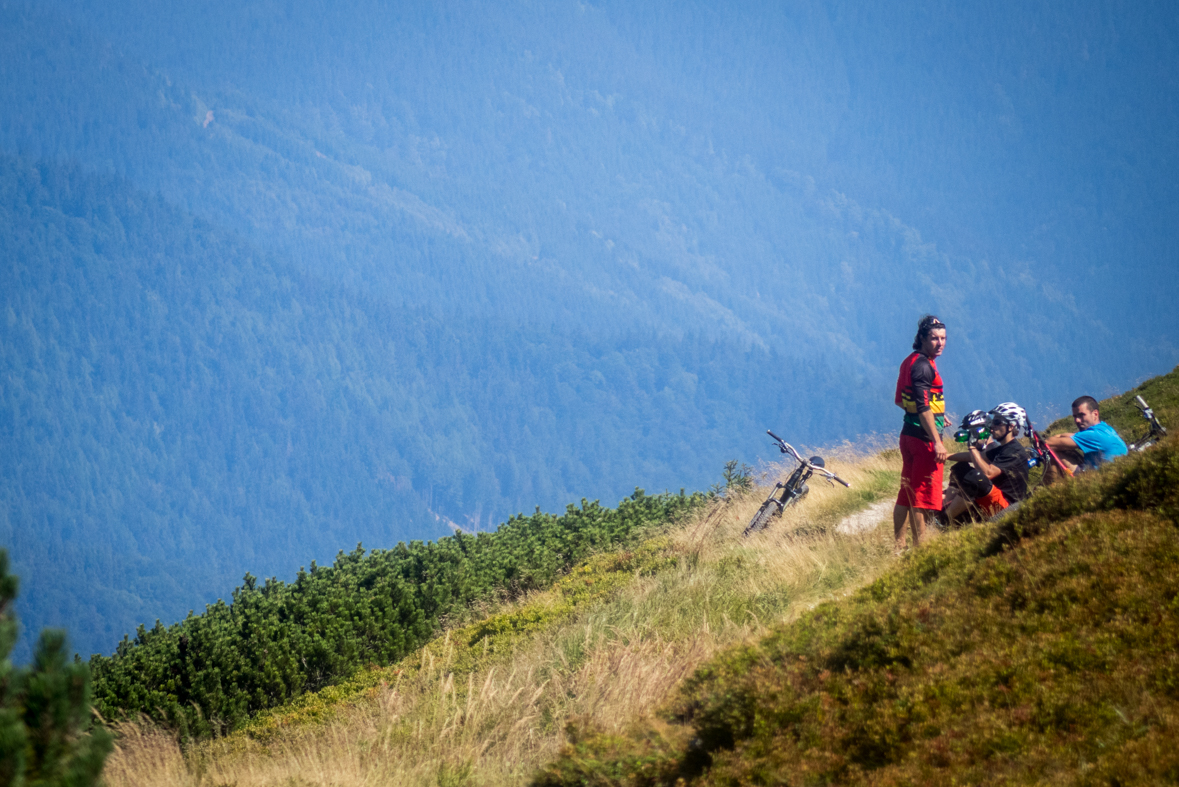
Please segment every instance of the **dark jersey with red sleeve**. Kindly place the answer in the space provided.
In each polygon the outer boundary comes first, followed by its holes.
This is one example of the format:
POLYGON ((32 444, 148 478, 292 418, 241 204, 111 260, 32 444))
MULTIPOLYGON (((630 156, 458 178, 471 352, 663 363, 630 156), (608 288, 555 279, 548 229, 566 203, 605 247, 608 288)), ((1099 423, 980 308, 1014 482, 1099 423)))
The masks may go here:
POLYGON ((993 480, 993 484, 1001 490, 1005 498, 1011 503, 1023 500, 1027 496, 1029 475, 1029 453, 1016 439, 1004 445, 995 443, 985 448, 983 452, 986 461, 1000 470, 1000 475, 993 480))
POLYGON ((934 360, 919 352, 913 352, 901 365, 896 388, 895 403, 905 411, 902 433, 930 442, 930 438, 920 421, 919 414, 928 411, 932 411, 937 429, 940 433, 945 427, 945 408, 943 384, 934 360))

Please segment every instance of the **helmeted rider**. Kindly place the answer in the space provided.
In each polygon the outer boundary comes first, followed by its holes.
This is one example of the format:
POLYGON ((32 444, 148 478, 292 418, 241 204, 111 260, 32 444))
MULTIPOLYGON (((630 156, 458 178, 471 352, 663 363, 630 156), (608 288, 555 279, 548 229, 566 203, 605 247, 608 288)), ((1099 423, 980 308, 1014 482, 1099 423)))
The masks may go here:
POLYGON ((1021 429, 1027 431, 1029 422, 1026 411, 1014 402, 1004 402, 987 413, 976 411, 965 418, 962 426, 968 434, 968 450, 951 455, 949 460, 957 463, 950 470, 953 498, 947 501, 944 513, 950 523, 967 512, 972 502, 985 516, 990 516, 1027 497, 1030 454, 1018 440, 1021 429), (979 437, 988 431, 992 440, 983 444, 979 437))

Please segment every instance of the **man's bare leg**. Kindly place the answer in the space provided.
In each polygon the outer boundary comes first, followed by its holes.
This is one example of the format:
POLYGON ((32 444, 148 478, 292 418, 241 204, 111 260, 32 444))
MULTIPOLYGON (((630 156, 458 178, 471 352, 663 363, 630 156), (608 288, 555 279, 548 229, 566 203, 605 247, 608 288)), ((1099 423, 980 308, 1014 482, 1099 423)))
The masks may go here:
MULTIPOLYGON (((1075 472, 1083 458, 1083 454, 1078 451, 1061 450, 1056 452, 1061 464, 1071 473, 1075 472)), ((1050 458, 1044 470, 1042 482, 1046 487, 1066 477, 1054 461, 1050 458)))
POLYGON ((925 541, 926 522, 928 518, 932 517, 933 512, 923 509, 913 508, 911 512, 910 521, 910 527, 912 531, 914 547, 918 547, 925 541))
POLYGON ((955 520, 967 512, 970 506, 969 502, 964 495, 955 495, 945 508, 947 520, 947 527, 953 528, 956 524, 955 520))
POLYGON ((905 527, 909 510, 909 508, 895 504, 893 514, 895 549, 898 552, 904 549, 906 540, 905 533, 905 527))

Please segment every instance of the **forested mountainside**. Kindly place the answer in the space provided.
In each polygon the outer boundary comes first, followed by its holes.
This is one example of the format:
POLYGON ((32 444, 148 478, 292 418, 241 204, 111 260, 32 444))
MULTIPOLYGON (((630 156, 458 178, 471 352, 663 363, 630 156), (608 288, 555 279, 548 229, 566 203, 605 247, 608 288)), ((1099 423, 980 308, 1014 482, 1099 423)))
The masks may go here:
POLYGON ((555 331, 513 331, 499 322, 447 319, 425 310, 410 311, 312 277, 120 181, 67 167, 0 158, 0 404, 0 535, 24 584, 20 620, 34 633, 44 625, 67 625, 79 652, 106 652, 137 624, 174 619, 229 592, 245 572, 291 578, 299 565, 363 543, 374 548, 452 532, 442 514, 471 530, 490 528, 512 511, 559 508, 587 489, 619 499, 640 484, 653 489, 708 486, 720 476, 719 456, 742 456, 768 423, 786 421, 800 441, 819 440, 833 422, 867 431, 882 407, 863 383, 837 377, 825 364, 718 341, 620 336, 609 341, 555 331))
MULTIPOLYGON (((846 355, 867 378, 888 386, 897 342, 906 345, 914 313, 932 308, 954 324, 964 395, 1048 402, 1070 390, 1155 371, 1158 348, 1133 340, 1160 334, 1135 326, 1138 319, 1165 326, 1162 353, 1176 353, 1170 299, 1116 272, 1131 258, 1142 272, 1161 264, 1160 249, 1140 247, 1176 226, 1159 164, 1120 153, 1132 141, 1143 151, 1176 122, 1173 99, 1157 81, 1150 90, 1126 73, 1111 96, 1108 68, 1086 70, 1054 45, 1058 36, 1082 36, 1107 46, 1101 23, 1082 14, 1066 23, 1050 10, 1018 12, 1003 27, 1042 29, 1053 49, 1015 49, 1028 76, 1014 75, 974 42, 967 61, 995 84, 969 84, 962 97, 920 63, 901 59, 902 75, 946 95, 935 124, 914 121, 932 109, 906 87, 873 84, 863 56, 903 23, 930 27, 931 55, 972 35, 915 2, 909 16, 891 22, 821 2, 792 11, 754 6, 724 14, 701 4, 647 9, 560 3, 538 9, 514 4, 320 3, 211 3, 171 9, 74 1, 3 11, 8 48, 0 146, 31 156, 73 158, 113 169, 145 188, 292 260, 400 303, 529 324, 611 332, 621 325, 662 333, 700 332, 813 357, 846 355), (1059 325, 1079 319, 1096 350, 1061 382, 1026 373, 1071 352, 1059 325), (1112 104, 1131 101, 1150 117, 1125 134, 1112 104), (895 118, 866 95, 896 97, 895 118), (1114 172, 1099 154, 1112 148, 1126 163, 1114 172), (1072 123, 1082 108, 1102 122, 1072 123), (1117 208, 1091 196, 1119 194, 1117 208), (1096 286, 1064 285, 1080 276, 1096 286), (1111 327, 1131 315, 1122 335, 1111 327)), ((1177 54, 1137 26, 1130 31, 1165 60, 1177 54)))
POLYGON ((3 541, 31 591, 20 598, 25 625, 66 624, 82 652, 107 651, 136 624, 171 619, 227 593, 245 572, 290 577, 297 565, 364 542, 371 547, 446 533, 445 520, 483 528, 538 505, 553 511, 583 496, 615 501, 633 490, 708 486, 728 458, 756 462, 771 425, 801 442, 827 443, 895 427, 891 387, 917 315, 932 309, 951 325, 951 346, 941 366, 954 412, 1014 399, 1041 415, 1058 414, 1079 392, 1105 393, 1179 361, 1172 252, 1176 238, 1176 16, 1168 4, 1039 6, 908 2, 882 13, 851 4, 549 3, 208 2, 178 5, 49 0, 0 5, 0 152, 7 154, 3 308, 4 396, 3 541))
MULTIPOLYGON (((842 0, 718 7, 706 2, 524 4, 462 0, 444 4, 306 0, 284 4, 214 0, 161 12, 148 0, 112 4, 91 0, 52 0, 46 4, 111 42, 112 49, 190 89, 269 102, 255 117, 291 108, 281 125, 289 133, 329 137, 338 152, 382 161, 409 191, 444 201, 466 219, 488 212, 535 230, 540 241, 555 242, 556 216, 535 213, 555 190, 601 232, 622 216, 602 213, 616 197, 608 180, 645 171, 672 181, 694 161, 700 187, 717 186, 726 159, 739 159, 771 176, 778 167, 809 176, 871 207, 886 208, 953 254, 971 254, 1003 264, 1004 238, 1012 236, 1057 272, 1062 243, 1073 257, 1066 265, 1102 266, 1114 237, 1133 244, 1140 257, 1159 254, 1159 232, 1172 217, 1174 186, 1166 174, 1174 162, 1140 154, 1166 145, 1177 121, 1176 76, 1165 64, 1175 57, 1174 8, 1166 2, 1121 3, 958 3, 953 9, 925 0, 910 0, 881 10, 842 0), (1077 230, 1073 237, 1041 228, 1045 219, 1077 230), (433 167, 414 176, 410 161, 419 156, 433 167)), ((701 197, 665 188, 663 196, 704 242, 709 234, 691 204, 701 197)), ((582 251, 575 264, 597 266, 582 251)), ((733 217, 721 206, 717 219, 733 217)))

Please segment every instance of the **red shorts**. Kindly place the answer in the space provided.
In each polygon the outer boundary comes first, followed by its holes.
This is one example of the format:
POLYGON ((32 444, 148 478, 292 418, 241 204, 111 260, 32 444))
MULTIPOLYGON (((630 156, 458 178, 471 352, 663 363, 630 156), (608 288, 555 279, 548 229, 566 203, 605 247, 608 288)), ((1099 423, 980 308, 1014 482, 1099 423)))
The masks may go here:
POLYGON ((896 504, 899 506, 930 510, 940 510, 942 506, 942 489, 944 464, 937 462, 934 444, 913 436, 901 434, 899 445, 903 463, 901 485, 896 504))
POLYGON ((987 495, 975 499, 975 504, 988 516, 992 516, 1005 509, 1010 505, 1001 490, 996 486, 992 486, 991 490, 987 495))

